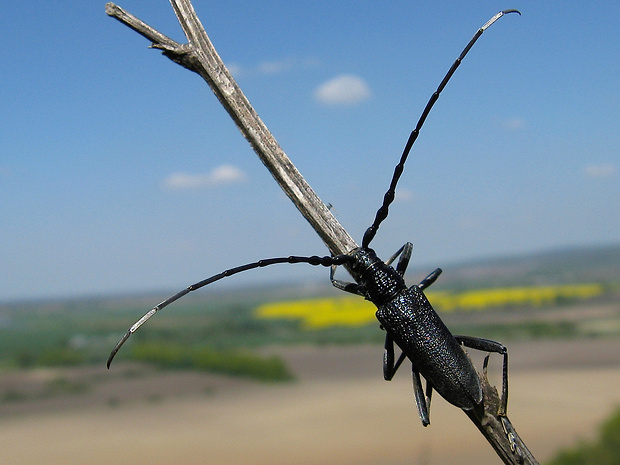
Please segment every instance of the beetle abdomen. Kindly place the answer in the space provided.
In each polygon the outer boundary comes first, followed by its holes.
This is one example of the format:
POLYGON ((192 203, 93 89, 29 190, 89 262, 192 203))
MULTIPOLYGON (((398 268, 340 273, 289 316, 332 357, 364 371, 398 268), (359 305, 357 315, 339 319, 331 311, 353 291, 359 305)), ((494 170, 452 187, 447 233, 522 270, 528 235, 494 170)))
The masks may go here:
POLYGON ((392 301, 379 307, 376 313, 377 318, 396 343, 405 353, 425 379, 448 401, 459 408, 470 409, 483 400, 480 380, 471 362, 459 344, 432 307, 421 290, 414 286, 397 295, 392 301))

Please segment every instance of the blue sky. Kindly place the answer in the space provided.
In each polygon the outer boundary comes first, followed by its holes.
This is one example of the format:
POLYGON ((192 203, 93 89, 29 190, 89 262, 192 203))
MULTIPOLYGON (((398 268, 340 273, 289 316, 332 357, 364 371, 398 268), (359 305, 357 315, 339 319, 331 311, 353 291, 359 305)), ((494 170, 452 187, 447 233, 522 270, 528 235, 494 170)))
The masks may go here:
MULTIPOLYGON (((304 176, 357 241, 372 221, 402 148, 431 93, 477 28, 500 9, 519 8, 523 15, 506 15, 484 34, 463 63, 435 106, 414 148, 399 187, 398 198, 372 245, 385 258, 408 240, 415 244, 413 267, 422 272, 462 260, 577 245, 620 242, 620 3, 604 1, 535 1, 515 0, 466 2, 391 1, 237 2, 195 0, 194 6, 214 44, 252 103, 304 176)), ((229 267, 266 257, 328 253, 319 238, 282 193, 202 80, 149 48, 149 42, 105 14, 103 1, 43 2, 10 2, 3 7, 3 30, 0 143, 0 300, 73 296, 180 288, 229 267)), ((118 4, 176 41, 185 42, 169 2, 127 0, 118 4)), ((329 272, 302 265, 282 265, 230 278, 240 284, 294 279, 327 280, 329 272)))

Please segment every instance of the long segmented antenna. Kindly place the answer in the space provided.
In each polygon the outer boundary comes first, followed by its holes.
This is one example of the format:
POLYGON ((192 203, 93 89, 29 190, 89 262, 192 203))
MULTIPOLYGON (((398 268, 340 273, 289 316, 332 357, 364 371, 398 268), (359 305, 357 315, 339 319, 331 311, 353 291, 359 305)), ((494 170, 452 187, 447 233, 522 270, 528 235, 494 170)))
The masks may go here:
POLYGON ((348 255, 339 255, 335 256, 326 256, 322 257, 316 256, 302 257, 298 256, 280 257, 261 260, 226 270, 194 284, 166 299, 154 307, 149 311, 132 326, 118 342, 108 358, 107 367, 109 368, 113 359, 119 350, 129 337, 134 333, 148 320, 156 313, 189 293, 221 279, 241 272, 261 267, 285 263, 293 264, 300 263, 306 263, 315 266, 321 265, 326 267, 334 265, 341 265, 351 261, 352 257, 348 255))
POLYGON ((396 165, 389 189, 384 196, 383 204, 377 212, 374 222, 365 232, 362 243, 362 247, 367 248, 374 237, 381 223, 387 218, 389 207, 394 200, 395 194, 396 186, 404 168, 405 163, 413 145, 417 138, 420 130, 437 99, 460 64, 463 59, 484 31, 505 14, 514 13, 522 14, 517 10, 513 9, 507 9, 499 12, 488 21, 478 30, 453 64, 429 100, 415 128, 411 133, 405 147, 399 163, 396 165))

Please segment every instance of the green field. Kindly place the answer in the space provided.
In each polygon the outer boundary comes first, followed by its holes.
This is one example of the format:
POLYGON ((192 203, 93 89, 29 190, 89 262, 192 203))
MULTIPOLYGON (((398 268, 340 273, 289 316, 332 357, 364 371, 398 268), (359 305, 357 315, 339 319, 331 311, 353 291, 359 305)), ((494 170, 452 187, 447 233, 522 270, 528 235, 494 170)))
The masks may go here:
MULTIPOLYGON (((360 298, 349 303, 346 318, 317 303, 329 301, 335 310, 343 294, 328 287, 317 295, 307 296, 295 285, 276 287, 220 291, 211 289, 186 297, 155 316, 129 340, 119 353, 115 362, 134 360, 169 369, 196 369, 269 380, 286 380, 292 377, 280 359, 260 355, 260 347, 276 344, 327 344, 382 343, 384 336, 373 316, 374 311, 360 298), (304 296, 305 312, 321 314, 322 323, 314 326, 307 324, 302 316, 261 317, 256 310, 285 300, 284 310, 294 307, 299 296, 304 296), (366 316, 353 325, 346 323, 356 311, 357 300, 366 316)), ((482 285, 489 280, 464 280, 463 268, 456 268, 454 272, 458 279, 438 281, 429 294, 432 303, 435 292, 436 306, 453 333, 481 336, 504 341, 533 338, 620 337, 620 290, 609 261, 611 253, 591 255, 587 266, 568 255, 544 256, 544 266, 529 258, 531 270, 551 269, 541 285, 532 284, 533 271, 528 272, 521 262, 513 260, 514 267, 523 274, 517 276, 505 262, 488 262, 471 267, 471 276, 481 276, 480 268, 492 274, 495 266, 514 278, 512 288, 498 281, 495 288, 482 285), (557 276, 559 267, 563 270, 562 282, 549 284, 550 277, 557 276), (585 269, 606 271, 605 275, 581 273, 585 269), (587 281, 588 276, 599 281, 587 281)), ((0 305, 0 369, 100 364, 104 364, 110 351, 124 332, 154 304, 167 296, 163 294, 137 297, 62 300, 47 302, 11 303, 0 305)))
MULTIPOLYGON (((261 379, 289 379, 290 375, 280 360, 258 356, 255 349, 272 344, 323 344, 382 343, 383 335, 372 315, 372 309, 360 298, 360 312, 367 312, 365 323, 352 326, 344 321, 309 329, 301 317, 264 318, 258 317, 255 310, 270 301, 254 299, 250 291, 245 297, 206 294, 197 298, 189 298, 155 316, 131 338, 119 353, 116 361, 135 360, 146 362, 165 368, 193 368, 261 379)), ((3 324, 0 330, 0 367, 5 369, 88 364, 103 364, 118 339, 148 308, 147 299, 106 299, 6 305, 0 309, 3 324)), ((530 304, 489 307, 472 313, 470 309, 453 308, 441 314, 453 332, 504 340, 549 337, 611 337, 620 335, 620 315, 589 315, 586 309, 590 306, 618 305, 620 298, 614 288, 608 286, 604 291, 588 298, 561 299, 544 306, 530 304)), ((304 300, 306 308, 312 310, 312 300, 304 300)), ((330 298, 336 305, 339 300, 330 298)))

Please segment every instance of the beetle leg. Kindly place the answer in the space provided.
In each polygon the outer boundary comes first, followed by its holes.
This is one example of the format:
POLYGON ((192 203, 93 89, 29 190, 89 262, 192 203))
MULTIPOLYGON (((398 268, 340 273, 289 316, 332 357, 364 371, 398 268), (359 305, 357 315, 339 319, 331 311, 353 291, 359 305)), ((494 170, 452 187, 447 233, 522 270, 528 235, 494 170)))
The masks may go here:
MULTIPOLYGON (((412 377, 414 394, 419 415, 422 423, 426 428, 430 423, 430 404, 432 392, 432 386, 427 379, 426 394, 423 390, 419 373, 412 362, 412 377)), ((383 369, 385 380, 390 381, 406 357, 404 352, 399 356, 398 360, 394 363, 394 342, 390 335, 386 333, 383 369)))
POLYGON ((387 260, 385 262, 386 265, 391 265, 392 262, 402 253, 404 249, 407 244, 405 244, 387 260))
POLYGON ((456 340, 461 344, 467 347, 477 350, 502 354, 503 356, 502 383, 502 392, 498 416, 505 417, 507 413, 508 391, 508 352, 506 347, 502 344, 498 342, 486 339, 468 336, 455 336, 456 340))
POLYGON ((396 270, 401 276, 404 276, 406 270, 410 260, 412 253, 413 247, 413 243, 407 242, 391 257, 384 263, 389 266, 399 255, 401 256, 399 260, 397 265, 396 270))
POLYGON ((348 292, 365 297, 365 295, 362 290, 363 288, 359 284, 335 279, 334 277, 337 265, 332 265, 330 272, 330 280, 333 286, 341 290, 348 292))
POLYGON ((437 268, 419 283, 417 286, 420 290, 423 290, 427 288, 434 283, 442 272, 442 268, 437 268))
MULTIPOLYGON (((422 385, 419 373, 414 364, 412 362, 412 372, 413 388, 417 406, 419 415, 422 423, 426 428, 430 423, 429 406, 426 399, 425 394, 422 388, 422 385)), ((427 380, 427 390, 432 389, 427 380)))
POLYGON ((396 372, 406 357, 406 356, 403 352, 395 363, 394 358, 394 344, 393 340, 390 335, 386 333, 385 343, 384 348, 383 369, 384 379, 387 381, 391 381, 396 372))
MULTIPOLYGON (((459 343, 467 347, 477 350, 502 354, 503 356, 502 381, 502 393, 499 408, 497 414, 500 418, 502 426, 510 445, 511 450, 519 459, 520 464, 523 460, 523 454, 521 449, 516 440, 518 437, 507 416, 508 388, 508 350, 504 345, 498 342, 486 339, 468 336, 454 336, 459 343)), ((483 369, 483 373, 486 378, 487 370, 489 355, 484 358, 483 369)))
POLYGON ((430 421, 430 411, 432 394, 433 390, 432 385, 427 379, 426 390, 425 394, 426 396, 427 407, 429 418, 429 423, 430 421))

